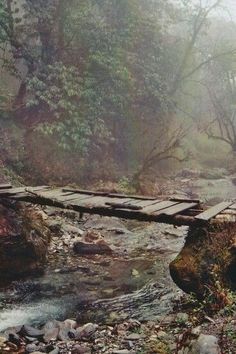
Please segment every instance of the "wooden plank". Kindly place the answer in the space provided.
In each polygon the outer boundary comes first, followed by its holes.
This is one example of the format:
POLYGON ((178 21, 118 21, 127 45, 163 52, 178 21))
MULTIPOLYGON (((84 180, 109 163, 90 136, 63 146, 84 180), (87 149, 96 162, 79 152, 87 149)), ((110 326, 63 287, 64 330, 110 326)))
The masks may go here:
POLYGON ((122 202, 120 200, 120 198, 113 198, 97 196, 90 196, 92 197, 82 200, 80 199, 67 202, 65 202, 65 205, 79 206, 88 208, 92 209, 93 208, 109 208, 109 205, 106 205, 106 203, 111 203, 111 202, 115 203, 125 203, 123 202, 131 200, 129 199, 122 199, 122 202))
POLYGON ((236 204, 235 203, 233 204, 228 208, 236 210, 236 204))
POLYGON ((0 190, 9 189, 13 188, 11 187, 13 186, 9 183, 4 183, 6 184, 0 184, 0 190))
POLYGON ((71 192, 81 194, 87 194, 97 196, 108 196, 112 198, 127 198, 145 200, 154 200, 157 198, 155 197, 146 196, 132 195, 128 195, 116 193, 104 192, 94 191, 79 189, 75 189, 67 187, 65 187, 64 186, 63 191, 67 192, 71 192))
POLYGON ((196 203, 200 204, 202 202, 198 199, 194 199, 184 198, 171 198, 169 199, 170 201, 183 202, 196 203))
POLYGON ((127 198, 142 200, 156 200, 156 197, 145 196, 135 195, 127 195, 115 193, 109 193, 108 196, 114 198, 127 198))
POLYGON ((105 205, 107 205, 113 208, 118 209, 123 209, 136 210, 140 210, 143 208, 140 206, 130 204, 118 203, 110 202, 106 202, 105 205))
POLYGON ((137 206, 141 206, 142 208, 150 206, 158 203, 162 201, 157 199, 153 200, 140 200, 130 199, 130 201, 129 202, 125 202, 124 204, 129 203, 137 206))
POLYGON ((62 195, 55 198, 57 200, 63 203, 66 202, 70 202, 74 201, 78 202, 81 201, 81 202, 87 199, 90 199, 94 197, 95 196, 89 195, 84 195, 86 194, 82 195, 81 193, 81 195, 74 193, 69 194, 71 195, 62 195))
POLYGON ((157 203, 156 203, 153 205, 145 207, 142 209, 142 213, 151 214, 152 214, 160 210, 167 208, 171 206, 173 206, 177 204, 176 202, 166 201, 162 201, 157 203))
POLYGON ((178 203, 178 204, 171 206, 168 208, 164 208, 166 209, 153 213, 156 215, 162 214, 170 216, 173 216, 178 214, 189 209, 196 207, 199 204, 195 203, 178 203))
POLYGON ((93 191, 80 189, 76 189, 64 187, 63 190, 65 192, 70 192, 74 193, 90 195, 97 196, 106 196, 110 193, 109 192, 105 192, 93 191))
POLYGON ((208 209, 202 213, 198 214, 200 215, 195 216, 195 219, 200 220, 207 221, 214 217, 218 214, 220 213, 232 205, 234 203, 231 201, 229 202, 222 202, 208 209))

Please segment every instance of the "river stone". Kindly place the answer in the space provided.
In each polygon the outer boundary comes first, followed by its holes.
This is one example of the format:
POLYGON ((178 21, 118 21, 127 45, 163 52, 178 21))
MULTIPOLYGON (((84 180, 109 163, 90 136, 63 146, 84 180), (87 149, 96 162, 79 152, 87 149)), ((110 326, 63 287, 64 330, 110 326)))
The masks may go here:
POLYGON ((131 333, 130 335, 126 336, 125 340, 126 339, 127 340, 134 341, 139 340, 143 337, 139 334, 137 333, 131 333))
POLYGON ((5 342, 6 344, 7 339, 6 338, 1 336, 0 339, 0 346, 2 346, 5 342))
POLYGON ((26 345, 25 349, 27 353, 32 353, 38 350, 40 348, 35 344, 30 344, 26 345))
POLYGON ((98 328, 98 326, 97 324, 89 323, 81 327, 77 328, 77 330, 75 332, 75 339, 78 340, 83 339, 81 338, 86 338, 90 337, 95 333, 98 328))
POLYGON ((46 343, 50 342, 52 340, 56 340, 58 336, 60 328, 61 323, 59 321, 53 320, 54 321, 49 321, 44 325, 43 329, 44 333, 44 337, 43 338, 46 343))
POLYGON ((74 346, 71 352, 73 354, 91 354, 91 349, 89 347, 77 344, 77 345, 74 346))
POLYGON ((193 343, 186 353, 187 354, 220 354, 221 352, 220 348, 218 344, 218 339, 214 336, 201 334, 198 339, 194 342, 193 343))
POLYGON ((76 253, 80 255, 85 255, 104 254, 111 254, 112 252, 111 248, 105 243, 105 241, 97 243, 87 243, 79 241, 75 242, 73 247, 75 252, 76 253))
POLYGON ((75 329, 77 326, 77 322, 74 320, 66 319, 68 320, 66 320, 63 322, 65 326, 66 327, 70 329, 75 329))
POLYGON ((49 354, 59 354, 60 352, 59 348, 57 346, 55 349, 49 352, 49 354))
POLYGON ((22 328, 22 332, 26 335, 30 337, 39 338, 37 337, 42 337, 44 334, 44 330, 40 330, 30 326, 26 325, 25 324, 22 328))

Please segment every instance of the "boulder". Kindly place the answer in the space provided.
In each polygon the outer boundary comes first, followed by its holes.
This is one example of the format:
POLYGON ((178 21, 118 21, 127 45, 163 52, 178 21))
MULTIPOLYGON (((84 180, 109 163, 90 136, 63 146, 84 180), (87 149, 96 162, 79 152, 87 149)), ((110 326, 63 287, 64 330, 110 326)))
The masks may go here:
POLYGON ((50 238, 50 233, 39 209, 23 206, 22 204, 4 201, 4 205, 0 203, 0 279, 9 279, 16 278, 20 276, 42 270, 47 254, 47 248, 50 238))
MULTIPOLYGON (((189 229, 184 247, 174 261, 170 265, 170 274, 177 285, 186 293, 195 293, 200 299, 204 296, 209 288, 214 292, 215 288, 216 294, 220 294, 220 289, 231 288, 235 288, 236 284, 236 245, 236 232, 234 223, 226 223, 213 226, 193 228, 189 229)), ((221 293, 223 302, 223 292, 222 295, 221 293)))
POLYGON ((218 344, 218 339, 214 336, 201 334, 197 340, 192 342, 189 347, 185 352, 187 354, 220 354, 221 352, 220 348, 218 344))

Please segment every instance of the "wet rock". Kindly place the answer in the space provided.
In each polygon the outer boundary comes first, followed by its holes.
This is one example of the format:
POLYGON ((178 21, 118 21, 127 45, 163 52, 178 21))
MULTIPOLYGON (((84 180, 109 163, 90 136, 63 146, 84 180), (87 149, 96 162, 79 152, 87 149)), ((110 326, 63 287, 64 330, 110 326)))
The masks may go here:
POLYGON ((91 323, 89 323, 81 327, 77 328, 76 332, 75 333, 75 339, 78 340, 83 339, 81 338, 86 338, 90 337, 97 331, 98 327, 98 325, 91 323))
POLYGON ((34 344, 30 344, 26 345, 25 349, 27 353, 32 353, 38 350, 38 348, 39 350, 38 345, 34 344))
POLYGON ((186 354, 220 354, 221 352, 220 348, 218 344, 218 339, 214 336, 201 334, 198 339, 192 343, 190 347, 186 352, 186 354))
POLYGON ((111 254, 112 252, 111 248, 105 243, 105 241, 102 243, 95 243, 97 244, 90 243, 86 243, 79 241, 74 243, 74 250, 77 254, 82 255, 104 254, 111 254))
POLYGON ((40 330, 30 326, 26 325, 25 324, 22 328, 22 333, 27 336, 36 338, 41 337, 44 335, 44 330, 40 330))
POLYGON ((8 337, 9 342, 10 342, 18 346, 20 345, 21 341, 21 339, 19 335, 15 333, 9 333, 9 339, 8 337))
POLYGON ((64 327, 60 328, 59 332, 57 338, 58 336, 58 339, 62 341, 66 341, 70 340, 70 336, 69 335, 70 329, 67 327, 62 326, 64 327))
POLYGON ((63 322, 65 326, 66 327, 70 329, 75 329, 77 326, 77 322, 73 320, 68 319, 63 322))
POLYGON ((53 321, 51 321, 47 322, 43 328, 44 334, 43 340, 47 343, 51 341, 56 340, 58 336, 60 328, 60 322, 59 322, 55 320, 53 321))

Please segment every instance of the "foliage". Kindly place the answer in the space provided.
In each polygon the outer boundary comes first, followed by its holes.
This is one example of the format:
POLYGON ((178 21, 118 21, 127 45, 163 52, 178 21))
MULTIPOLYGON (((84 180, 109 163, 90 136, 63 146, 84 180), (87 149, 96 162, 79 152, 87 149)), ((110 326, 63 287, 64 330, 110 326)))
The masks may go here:
MULTIPOLYGON (((179 161, 185 160, 187 155, 183 148, 182 142, 191 123, 182 117, 183 89, 189 90, 190 86, 187 80, 197 75, 203 66, 211 63, 198 47, 199 39, 206 35, 209 25, 209 14, 219 5, 220 1, 213 1, 205 7, 194 5, 185 1, 173 5, 171 1, 161 0, 103 0, 25 0, 24 5, 20 1, 0 0, 0 42, 1 70, 7 71, 19 81, 18 90, 15 94, 15 99, 10 101, 11 107, 6 107, 12 118, 28 132, 40 132, 51 138, 58 146, 58 150, 79 154, 81 165, 88 174, 93 175, 96 168, 105 158, 116 163, 117 169, 122 168, 121 174, 129 175, 133 173, 135 178, 154 169, 163 160, 173 158, 179 161), (89 164, 83 164, 86 158, 89 164)), ((183 105, 191 109, 193 104, 189 101, 183 105)))

